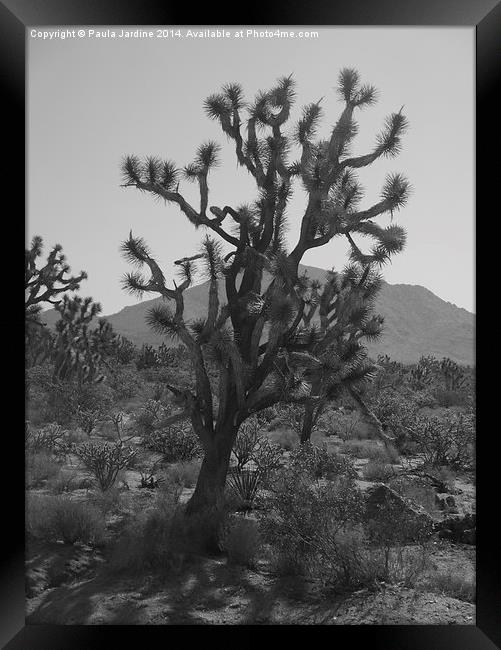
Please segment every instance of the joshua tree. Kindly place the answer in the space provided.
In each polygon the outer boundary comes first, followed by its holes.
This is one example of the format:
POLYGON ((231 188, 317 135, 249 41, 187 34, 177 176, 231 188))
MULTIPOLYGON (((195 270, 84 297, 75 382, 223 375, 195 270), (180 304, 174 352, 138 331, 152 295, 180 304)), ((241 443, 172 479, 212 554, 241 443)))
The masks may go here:
POLYGON ((81 280, 87 279, 87 274, 83 271, 77 276, 68 276, 70 268, 62 251, 61 245, 56 244, 48 255, 45 265, 37 269, 36 265, 37 259, 42 256, 43 242, 41 236, 34 236, 29 249, 25 250, 25 308, 27 321, 31 322, 38 321, 37 317, 41 309, 43 303, 49 303, 53 305, 59 304, 58 296, 65 292, 79 290, 81 280))
MULTIPOLYGON (((371 153, 359 156, 350 155, 349 147, 357 131, 353 113, 376 102, 376 90, 370 85, 361 85, 357 71, 346 69, 339 74, 338 90, 345 107, 327 139, 316 139, 315 133, 322 113, 321 101, 307 105, 290 135, 283 134, 295 99, 293 76, 280 79, 272 90, 259 93, 252 104, 246 104, 240 84, 231 83, 205 101, 206 114, 218 122, 234 145, 238 163, 252 175, 257 187, 258 197, 252 205, 228 206, 209 205, 209 175, 217 165, 219 146, 211 141, 200 146, 192 163, 179 170, 173 162, 150 157, 143 161, 130 154, 122 163, 124 184, 176 205, 195 228, 205 227, 219 238, 205 237, 200 253, 176 261, 183 280, 170 288, 144 239, 131 235, 123 244, 123 255, 139 268, 125 276, 124 287, 135 293, 154 292, 175 305, 172 312, 165 303, 149 311, 148 321, 155 330, 178 338, 185 346, 193 366, 195 379, 193 390, 166 384, 182 405, 178 418, 189 418, 203 448, 204 456, 196 488, 187 508, 188 514, 214 505, 224 486, 232 449, 240 424, 253 414, 278 402, 303 403, 319 400, 311 391, 311 372, 323 361, 316 356, 340 340, 342 328, 319 326, 308 321, 308 301, 313 287, 308 277, 300 273, 299 265, 306 251, 325 245, 335 237, 345 237, 351 246, 351 262, 364 266, 384 263, 390 255, 403 249, 406 232, 393 223, 384 228, 373 221, 378 216, 396 211, 406 202, 410 186, 400 173, 388 176, 383 186, 380 201, 363 211, 358 206, 363 194, 354 171, 399 152, 402 133, 408 124, 401 110, 388 117, 371 153), (191 323, 184 319, 184 291, 190 286, 198 260, 204 265, 208 279, 208 311, 205 319, 191 323), (289 252, 285 243, 286 213, 295 180, 300 182, 306 195, 298 240, 289 252), (190 204, 179 190, 179 179, 197 182, 201 199, 198 208, 190 204), (355 239, 359 235, 373 239, 373 247, 364 253, 355 239), (217 382, 211 382, 208 369, 209 357, 217 367, 217 382), (225 303, 220 305, 219 280, 224 285, 225 303), (290 158, 293 146, 300 157, 295 161, 290 158)), ((332 301, 325 300, 326 309, 332 309, 332 301)))
POLYGON ((40 313, 43 303, 57 305, 61 301, 57 298, 65 292, 78 290, 82 280, 86 279, 87 275, 83 270, 79 276, 68 276, 70 268, 59 244, 55 245, 49 254, 44 265, 37 269, 37 259, 41 257, 43 248, 43 239, 39 236, 34 236, 30 244, 30 248, 25 250, 25 323, 26 345, 26 362, 30 365, 34 365, 50 356, 53 343, 53 338, 40 319, 40 313))
POLYGON ((54 373, 54 378, 61 380, 71 380, 75 378, 79 385, 86 383, 99 383, 105 378, 99 371, 103 356, 112 353, 116 344, 116 337, 110 324, 104 319, 100 319, 95 329, 90 329, 90 325, 101 310, 101 304, 93 302, 90 296, 84 299, 79 296, 72 298, 65 295, 60 303, 55 306, 61 316, 56 325, 56 333, 53 347, 54 373))
POLYGON ((366 349, 363 344, 364 339, 370 341, 377 340, 382 332, 383 318, 378 315, 373 315, 373 302, 381 287, 381 276, 368 266, 363 267, 359 264, 351 264, 341 273, 330 273, 321 293, 315 288, 313 299, 309 299, 309 307, 303 322, 306 327, 306 348, 319 363, 312 367, 308 380, 311 384, 310 399, 306 400, 303 409, 300 438, 300 443, 309 442, 313 430, 328 403, 336 399, 344 392, 351 394, 375 376, 376 366, 368 360, 366 349), (318 328, 308 327, 318 308, 320 323, 318 328))

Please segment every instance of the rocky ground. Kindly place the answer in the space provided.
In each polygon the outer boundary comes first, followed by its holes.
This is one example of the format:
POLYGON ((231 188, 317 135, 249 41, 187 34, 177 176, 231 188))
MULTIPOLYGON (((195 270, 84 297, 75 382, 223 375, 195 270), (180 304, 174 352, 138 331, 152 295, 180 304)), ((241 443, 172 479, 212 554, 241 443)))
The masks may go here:
MULTIPOLYGON (((468 477, 456 479, 454 494, 438 494, 431 517, 437 529, 429 556, 429 566, 413 589, 402 585, 380 585, 349 594, 337 594, 323 590, 313 583, 292 577, 285 578, 274 575, 265 561, 259 562, 254 570, 231 567, 223 557, 192 558, 169 570, 166 576, 144 574, 125 576, 112 572, 103 552, 83 546, 30 542, 27 551, 27 623, 74 624, 144 624, 151 625, 174 624, 322 624, 339 625, 364 624, 475 624, 475 603, 447 595, 434 585, 433 575, 448 573, 465 576, 474 583, 475 570, 474 521, 474 487, 468 477)), ((137 488, 140 474, 130 470, 124 477, 128 487, 128 498, 147 503, 152 496, 151 491, 137 488)), ((386 487, 361 479, 360 487, 379 498, 390 493, 386 487)), ((120 524, 119 518, 110 515, 107 527, 112 530, 120 524)), ((87 499, 86 489, 73 492, 73 498, 87 499)), ((418 516, 430 516, 423 508, 417 508, 418 516)), ((191 489, 185 489, 182 499, 190 497, 191 489)), ((361 470, 365 461, 356 461, 361 470)))

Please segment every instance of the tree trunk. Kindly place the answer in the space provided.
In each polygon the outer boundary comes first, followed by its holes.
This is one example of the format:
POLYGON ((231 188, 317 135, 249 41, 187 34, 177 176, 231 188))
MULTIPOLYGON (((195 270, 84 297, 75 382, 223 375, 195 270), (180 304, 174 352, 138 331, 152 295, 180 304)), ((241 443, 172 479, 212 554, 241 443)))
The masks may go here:
POLYGON ((188 502, 185 513, 189 515, 204 512, 208 512, 217 505, 223 495, 233 445, 237 430, 233 427, 217 434, 213 442, 206 448, 194 493, 188 502))
POLYGON ((310 441, 312 431, 313 427, 314 417, 314 406, 307 403, 304 408, 304 414, 301 433, 300 438, 300 443, 303 444, 310 441))
POLYGON ((350 389, 349 392, 352 397, 357 404, 362 415, 366 422, 370 425, 377 436, 384 444, 386 448, 394 442, 394 438, 384 432, 382 424, 373 411, 369 407, 359 393, 355 389, 350 389))

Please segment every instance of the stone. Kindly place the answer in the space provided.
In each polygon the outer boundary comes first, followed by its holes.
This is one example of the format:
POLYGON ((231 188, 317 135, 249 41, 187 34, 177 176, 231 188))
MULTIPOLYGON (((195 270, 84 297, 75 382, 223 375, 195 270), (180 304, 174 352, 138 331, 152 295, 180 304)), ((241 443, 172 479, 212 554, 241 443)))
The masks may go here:
POLYGON ((429 535, 433 530, 434 521, 430 515, 422 508, 408 499, 404 498, 385 484, 378 484, 366 492, 366 500, 365 517, 372 524, 372 528, 376 530, 388 526, 388 535, 393 528, 392 535, 399 537, 399 541, 406 542, 415 541, 429 535))
POLYGON ((449 494, 437 493, 435 496, 435 502, 437 506, 440 510, 446 510, 450 511, 452 508, 457 510, 456 506, 456 502, 453 496, 449 494))
POLYGON ((463 516, 456 516, 448 517, 434 525, 439 537, 458 543, 470 544, 474 545, 476 542, 476 517, 475 513, 468 513, 463 516))

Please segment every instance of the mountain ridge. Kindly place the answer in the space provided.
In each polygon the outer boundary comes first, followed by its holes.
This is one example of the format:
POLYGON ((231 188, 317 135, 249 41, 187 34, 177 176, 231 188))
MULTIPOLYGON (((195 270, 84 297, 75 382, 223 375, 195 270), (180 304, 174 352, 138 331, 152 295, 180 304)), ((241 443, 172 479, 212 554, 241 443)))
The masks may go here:
MULTIPOLYGON (((392 359, 406 363, 416 362, 420 356, 432 354, 437 357, 448 357, 461 364, 474 365, 474 314, 438 297, 423 285, 391 284, 384 282, 375 306, 375 311, 384 317, 384 331, 380 341, 367 345, 370 355, 388 354, 392 359)), ((105 317, 117 332, 140 346, 144 343, 156 346, 163 342, 170 346, 178 344, 166 337, 153 333, 144 320, 148 309, 164 299, 159 297, 123 307, 120 311, 105 317)), ((189 288, 185 293, 185 315, 187 320, 199 318, 204 314, 207 303, 207 291, 205 282, 189 288)), ((306 272, 311 279, 323 280, 328 271, 315 267, 301 265, 301 270, 306 272)), ((52 328, 58 317, 56 310, 48 310, 42 313, 42 320, 52 328)), ((220 297, 224 302, 224 290, 220 283, 220 297)))

